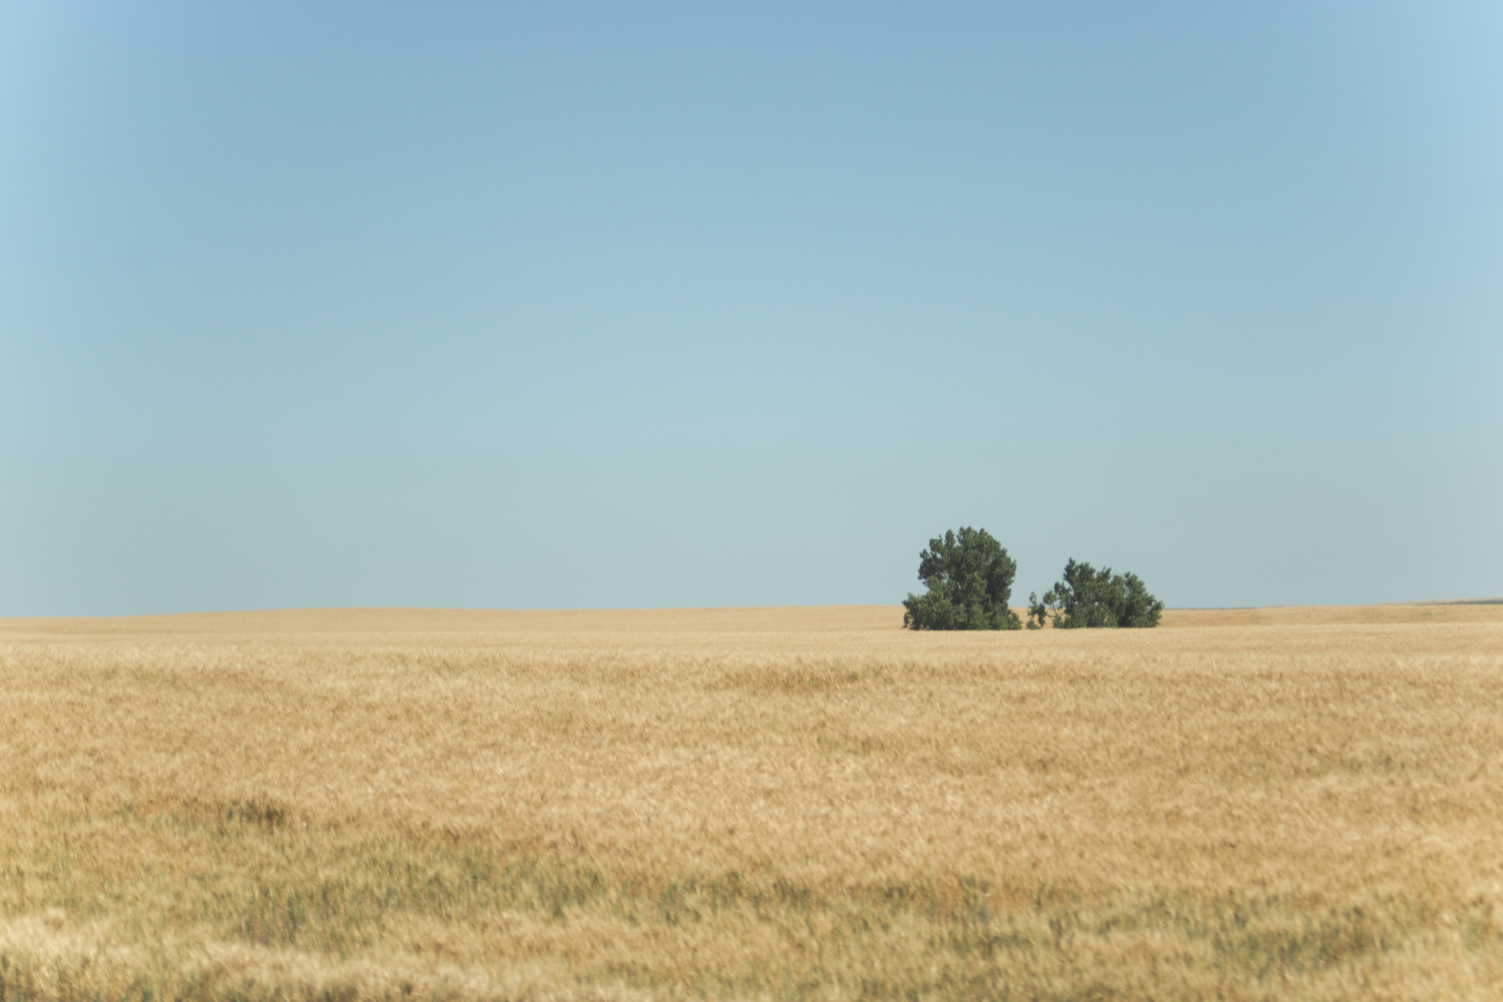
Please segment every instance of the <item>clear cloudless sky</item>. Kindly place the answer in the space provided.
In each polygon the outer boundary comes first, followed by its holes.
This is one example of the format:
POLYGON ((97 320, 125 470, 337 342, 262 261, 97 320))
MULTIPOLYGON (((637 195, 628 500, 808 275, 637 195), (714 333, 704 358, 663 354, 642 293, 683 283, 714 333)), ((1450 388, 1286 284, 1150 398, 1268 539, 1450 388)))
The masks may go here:
POLYGON ((1137 573, 1171 606, 1355 603, 1503 595, 1503 6, 1496 3, 54 3, 0 5, 0 616, 121 614, 308 606, 611 607, 895 603, 915 589, 919 549, 946 527, 984 526, 1019 560, 1015 598, 1049 587, 1069 556, 1137 573))

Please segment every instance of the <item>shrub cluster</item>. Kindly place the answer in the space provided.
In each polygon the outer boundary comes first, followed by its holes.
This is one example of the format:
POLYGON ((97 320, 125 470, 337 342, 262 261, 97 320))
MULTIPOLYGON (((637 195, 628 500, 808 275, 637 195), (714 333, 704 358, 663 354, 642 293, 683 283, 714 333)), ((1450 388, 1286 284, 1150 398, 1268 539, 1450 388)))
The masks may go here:
MULTIPOLYGON (((909 594, 905 602, 904 627, 917 630, 1020 629, 1023 625, 1009 604, 1017 564, 987 531, 965 527, 932 539, 920 555, 919 577, 927 587, 924 595, 909 594)), ((1042 628, 1046 616, 1056 628, 1106 627, 1156 627, 1164 604, 1149 594, 1142 580, 1133 574, 1114 574, 1109 567, 1098 570, 1070 558, 1064 570, 1064 577, 1040 598, 1030 594, 1028 629, 1042 628)))
POLYGON ((1093 628, 1112 627, 1143 628, 1157 626, 1164 607, 1162 602, 1150 594, 1142 580, 1134 574, 1114 574, 1110 568, 1094 569, 1089 563, 1076 562, 1072 557, 1065 567, 1062 581, 1058 582, 1040 599, 1034 594, 1030 594, 1030 628, 1041 627, 1047 614, 1055 628, 1093 628))

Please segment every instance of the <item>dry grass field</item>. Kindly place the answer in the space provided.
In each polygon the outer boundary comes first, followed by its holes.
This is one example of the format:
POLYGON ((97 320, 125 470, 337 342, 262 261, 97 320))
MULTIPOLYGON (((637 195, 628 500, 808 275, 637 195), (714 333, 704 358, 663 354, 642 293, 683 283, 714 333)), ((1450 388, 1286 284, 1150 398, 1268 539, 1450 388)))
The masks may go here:
POLYGON ((900 608, 857 608, 598 613, 335 611, 82 620, 0 620, 0 1000, 640 998, 815 999, 1482 999, 1503 997, 1503 605, 1169 612, 1160 630, 918 634, 900 630, 900 608))

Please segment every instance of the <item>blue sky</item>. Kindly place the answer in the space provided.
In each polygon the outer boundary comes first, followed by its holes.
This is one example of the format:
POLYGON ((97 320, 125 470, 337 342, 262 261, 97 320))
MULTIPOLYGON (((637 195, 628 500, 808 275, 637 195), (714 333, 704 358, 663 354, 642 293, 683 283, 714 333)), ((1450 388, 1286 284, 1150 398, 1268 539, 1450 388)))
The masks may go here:
POLYGON ((114 614, 310 606, 627 607, 897 602, 916 588, 918 553, 930 536, 962 524, 988 528, 1020 562, 1015 596, 1049 587, 1069 556, 1138 573, 1171 606, 1349 603, 1503 595, 1503 8, 1495 4, 1144 3, 8 4, 0 8, 0 615, 114 614))

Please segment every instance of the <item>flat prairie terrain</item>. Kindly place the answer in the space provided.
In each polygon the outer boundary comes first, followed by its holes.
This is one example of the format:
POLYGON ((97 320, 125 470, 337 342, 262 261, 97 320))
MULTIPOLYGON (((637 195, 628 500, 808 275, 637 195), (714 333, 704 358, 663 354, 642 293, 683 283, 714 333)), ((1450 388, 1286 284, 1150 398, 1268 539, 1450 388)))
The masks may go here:
POLYGON ((1170 611, 1159 630, 911 634, 896 607, 537 613, 342 610, 85 620, 0 620, 0 1002, 25 999, 1047 999, 1492 999, 1503 997, 1503 605, 1170 611))

